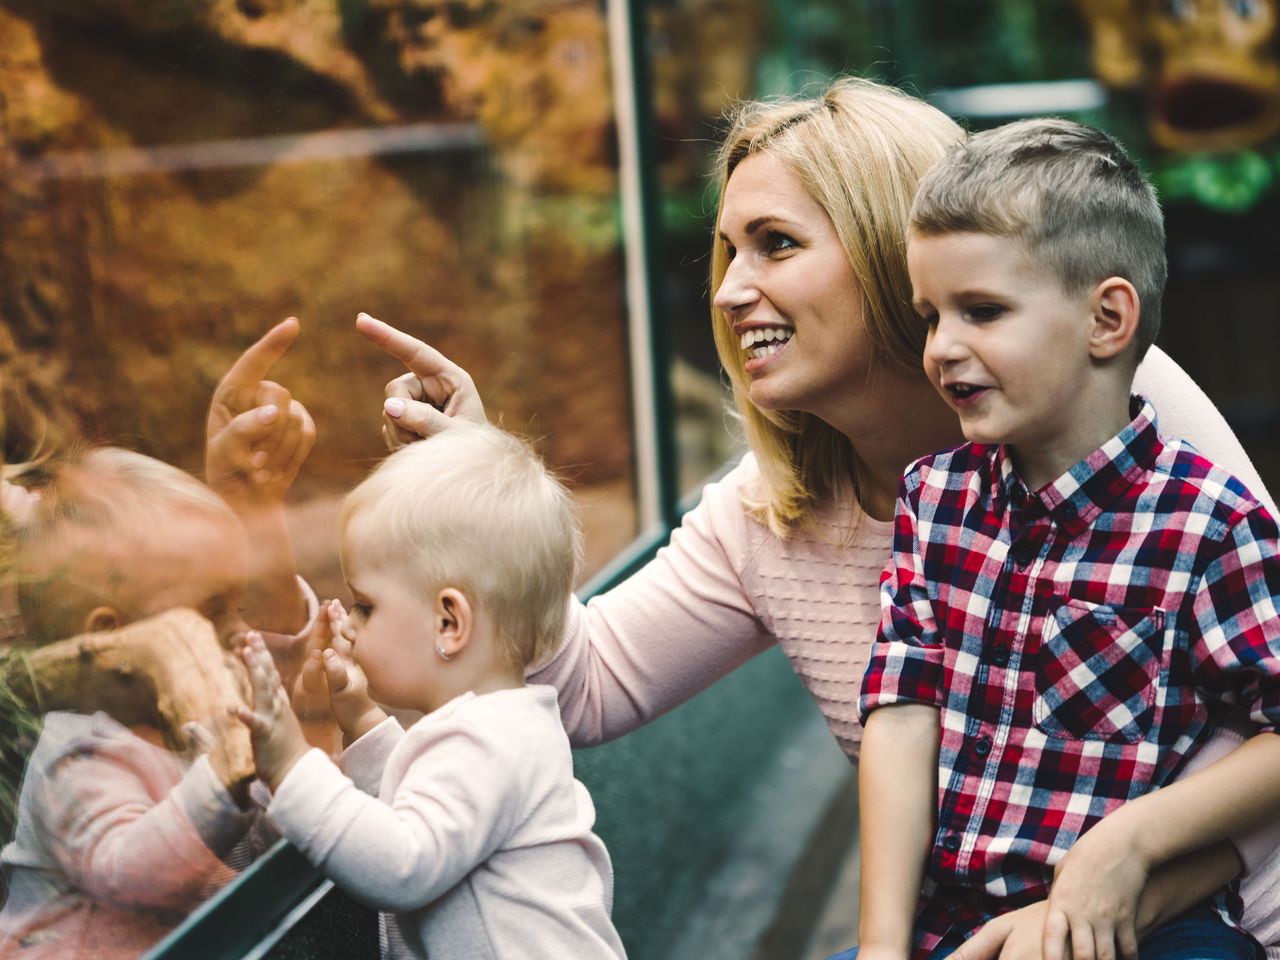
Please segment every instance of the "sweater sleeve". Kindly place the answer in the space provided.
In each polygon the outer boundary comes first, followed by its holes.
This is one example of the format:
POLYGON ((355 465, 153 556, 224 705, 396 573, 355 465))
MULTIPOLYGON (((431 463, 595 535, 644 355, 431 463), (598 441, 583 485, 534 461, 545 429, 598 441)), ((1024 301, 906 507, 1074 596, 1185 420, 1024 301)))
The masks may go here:
POLYGON ((1252 462, 1223 416, 1200 388, 1178 364, 1158 347, 1152 346, 1135 375, 1134 391, 1148 398, 1156 409, 1160 432, 1163 436, 1187 440, 1208 459, 1240 480, 1266 507, 1273 516, 1277 515, 1275 503, 1252 462))
MULTIPOLYGON (((295 764, 276 792, 267 813, 283 834, 349 894, 380 910, 396 913, 413 912, 436 900, 492 854, 513 831, 527 799, 519 761, 473 724, 434 721, 428 735, 415 731, 412 758, 389 803, 363 792, 320 751, 313 749, 295 764)), ((525 763, 541 762, 534 756, 525 763)))
POLYGON ((615 588, 584 605, 572 599, 568 614, 566 636, 556 656, 529 677, 531 682, 556 686, 563 723, 574 746, 591 746, 620 736, 676 707, 772 645, 774 639, 757 614, 742 582, 742 570, 750 560, 749 523, 740 499, 741 485, 756 473, 750 457, 721 481, 708 485, 698 506, 687 514, 669 542, 648 564, 615 588))
POLYGON ((244 817, 213 775, 207 762, 194 764, 184 774, 176 760, 121 729, 119 737, 97 737, 95 742, 81 742, 39 771, 35 809, 42 822, 38 824, 69 880, 89 896, 122 906, 190 910, 202 900, 209 886, 225 883, 234 875, 219 859, 206 840, 223 847, 244 831, 244 817))

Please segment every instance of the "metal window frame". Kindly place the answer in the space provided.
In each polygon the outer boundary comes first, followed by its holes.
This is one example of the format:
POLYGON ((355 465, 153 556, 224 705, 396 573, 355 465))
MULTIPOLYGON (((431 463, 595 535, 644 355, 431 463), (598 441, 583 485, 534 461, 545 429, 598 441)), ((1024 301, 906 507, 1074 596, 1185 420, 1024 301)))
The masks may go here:
MULTIPOLYGON (((628 0, 607 0, 606 7, 619 142, 622 232, 625 255, 636 486, 639 536, 578 592, 584 599, 611 588, 647 562, 666 541, 688 504, 680 502, 673 425, 674 404, 669 379, 670 353, 662 309, 661 281, 653 269, 660 243, 661 201, 652 152, 652 110, 644 4, 628 0)), ((282 939, 333 886, 296 848, 283 840, 230 884, 192 912, 184 922, 143 956, 142 960, 239 960, 263 956, 282 939)))

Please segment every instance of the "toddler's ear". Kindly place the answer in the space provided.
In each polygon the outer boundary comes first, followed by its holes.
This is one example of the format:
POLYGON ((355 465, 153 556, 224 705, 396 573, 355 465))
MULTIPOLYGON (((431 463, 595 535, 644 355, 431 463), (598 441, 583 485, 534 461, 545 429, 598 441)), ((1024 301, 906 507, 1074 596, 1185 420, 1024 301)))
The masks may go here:
POLYGON ((1092 315, 1089 342, 1091 357, 1102 360, 1113 358, 1127 349, 1136 337, 1141 313, 1141 305, 1137 291, 1129 281, 1119 277, 1110 277, 1098 284, 1090 296, 1092 315))
POLYGON ((439 591, 435 604, 436 651, 444 659, 449 659, 466 647, 470 641, 474 626, 474 612, 468 599, 464 593, 456 588, 447 587, 439 591))
POLYGON ((114 607, 100 606, 95 608, 86 615, 83 625, 83 632, 97 632, 113 630, 125 625, 127 621, 114 607))

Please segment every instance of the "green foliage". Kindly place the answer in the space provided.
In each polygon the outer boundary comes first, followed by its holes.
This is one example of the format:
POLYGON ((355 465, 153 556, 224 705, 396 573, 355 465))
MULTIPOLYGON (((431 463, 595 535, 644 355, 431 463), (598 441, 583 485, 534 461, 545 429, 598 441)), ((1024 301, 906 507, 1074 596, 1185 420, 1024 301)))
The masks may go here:
MULTIPOLYGON (((18 799, 27 760, 40 733, 42 721, 37 709, 15 694, 9 683, 9 678, 30 671, 25 651, 14 649, 6 652, 0 659, 0 845, 12 838, 16 820, 18 799)), ((28 688, 36 689, 33 680, 28 688)))
POLYGON ((1242 150, 1227 154, 1172 155, 1162 160, 1153 172, 1153 179, 1162 198, 1167 202, 1191 201, 1220 212, 1241 213, 1249 210, 1274 189, 1277 175, 1280 171, 1280 148, 1273 147, 1266 153, 1253 150, 1242 150))

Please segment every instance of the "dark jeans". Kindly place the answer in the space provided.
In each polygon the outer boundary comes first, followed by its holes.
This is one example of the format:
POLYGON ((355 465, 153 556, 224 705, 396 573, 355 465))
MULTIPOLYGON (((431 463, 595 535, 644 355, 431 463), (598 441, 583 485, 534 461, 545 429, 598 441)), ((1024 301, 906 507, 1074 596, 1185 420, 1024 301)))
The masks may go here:
MULTIPOLYGON (((1201 904, 1148 935, 1140 944, 1140 960, 1262 960, 1262 950, 1252 938, 1228 926, 1211 906, 1201 904)), ((938 960, 956 949, 956 944, 944 941, 929 959, 938 960)), ((858 950, 854 949, 833 956, 828 960, 856 960, 858 950)))

